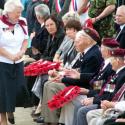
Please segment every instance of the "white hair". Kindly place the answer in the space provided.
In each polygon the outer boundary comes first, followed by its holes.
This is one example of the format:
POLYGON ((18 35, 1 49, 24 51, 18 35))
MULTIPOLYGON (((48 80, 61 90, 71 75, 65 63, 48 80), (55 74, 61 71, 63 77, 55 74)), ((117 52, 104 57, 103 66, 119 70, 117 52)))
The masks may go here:
POLYGON ((36 6, 35 9, 35 14, 44 18, 50 15, 50 11, 47 5, 43 4, 40 4, 36 6))
POLYGON ((92 43, 92 41, 95 42, 96 42, 94 39, 83 30, 79 31, 76 33, 75 39, 77 39, 81 36, 85 36, 89 38, 91 41, 92 43))
POLYGON ((24 7, 20 0, 9 0, 5 3, 4 8, 4 12, 3 10, 4 14, 5 14, 9 12, 13 12, 15 9, 19 7, 22 8, 23 11, 24 7))
POLYGON ((66 13, 62 18, 63 21, 67 20, 65 21, 74 20, 80 21, 80 17, 78 13, 73 11, 70 11, 66 13))
POLYGON ((92 39, 88 34, 86 34, 84 30, 80 30, 82 31, 78 31, 76 34, 76 37, 75 38, 77 39, 81 36, 86 36, 92 39))
POLYGON ((125 5, 122 5, 118 7, 117 10, 119 9, 122 10, 122 11, 125 15, 125 5))

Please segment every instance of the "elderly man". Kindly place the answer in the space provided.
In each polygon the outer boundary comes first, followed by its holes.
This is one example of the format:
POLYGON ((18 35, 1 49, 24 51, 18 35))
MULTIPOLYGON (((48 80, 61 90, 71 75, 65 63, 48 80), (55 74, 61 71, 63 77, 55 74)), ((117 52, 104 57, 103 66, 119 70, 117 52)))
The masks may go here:
POLYGON ((32 40, 32 43, 31 43, 33 54, 35 54, 35 52, 43 54, 44 51, 46 47, 48 38, 48 32, 45 27, 44 22, 47 16, 48 17, 50 15, 50 11, 47 5, 43 4, 40 4, 36 6, 34 10, 35 10, 35 14, 38 21, 41 26, 41 27, 38 33, 36 34, 35 35, 32 40))
POLYGON ((116 38, 116 39, 120 44, 120 48, 121 48, 125 49, 125 41, 124 43, 125 39, 125 5, 121 5, 121 6, 117 8, 116 14, 115 17, 116 23, 120 26, 120 30, 117 35, 116 38))
MULTIPOLYGON (((45 27, 44 22, 47 16, 48 17, 50 15, 50 11, 47 5, 43 4, 40 4, 36 5, 34 9, 37 20, 41 26, 41 27, 37 34, 34 34, 33 38, 32 39, 31 46, 32 47, 28 48, 27 54, 32 58, 36 60, 40 59, 41 54, 43 54, 43 53, 46 48, 48 37, 48 32, 46 28, 45 27)), ((45 74, 43 78, 42 76, 41 83, 36 82, 36 84, 34 84, 36 77, 31 77, 33 76, 27 77, 26 76, 27 80, 27 83, 30 88, 32 88, 33 85, 33 89, 32 90, 35 94, 38 93, 39 85, 40 84, 48 79, 48 76, 46 75, 45 74), (37 90, 37 92, 35 91, 33 90, 37 90)), ((34 115, 34 111, 33 111, 32 115, 33 117, 36 113, 37 115, 40 114, 40 109, 42 108, 39 108, 40 105, 39 105, 35 113, 34 115)), ((28 64, 32 62, 32 60, 29 60, 24 62, 26 62, 26 64, 28 64)), ((33 102, 35 102, 34 99, 33 102)), ((38 81, 38 78, 37 79, 38 81)))
POLYGON ((69 70, 65 70, 65 76, 61 78, 61 76, 56 79, 56 81, 49 81, 45 83, 43 97, 42 106, 42 108, 43 106, 41 115, 45 117, 45 122, 49 123, 53 123, 57 124, 59 119, 59 113, 57 110, 52 112, 52 111, 49 110, 47 106, 47 101, 51 99, 53 95, 64 88, 68 85, 74 85, 81 86, 87 88, 89 88, 90 87, 88 83, 94 75, 96 75, 98 71, 103 59, 102 58, 101 53, 98 46, 96 45, 96 41, 100 39, 99 38, 98 34, 95 30, 88 28, 87 28, 83 30, 85 31, 79 31, 76 36, 75 43, 75 47, 77 51, 81 53, 82 56, 80 61, 78 61, 80 69, 80 74, 77 70, 73 69, 69 70), (84 53, 84 57, 83 55, 84 53))
POLYGON ((75 105, 74 118, 73 125, 80 125, 84 124, 85 125, 87 124, 86 117, 86 113, 90 110, 98 108, 98 103, 100 102, 101 98, 100 98, 96 100, 96 95, 98 95, 98 94, 103 86, 104 86, 106 81, 108 81, 110 75, 111 77, 115 72, 112 68, 112 58, 110 58, 111 56, 111 50, 112 50, 120 45, 115 41, 113 41, 109 39, 103 39, 101 48, 102 56, 104 57, 105 61, 103 62, 99 72, 90 82, 90 86, 91 85, 93 89, 88 90, 88 89, 83 88, 82 90, 81 88, 81 93, 85 95, 87 95, 88 98, 83 99, 79 99, 81 100, 76 102, 78 103, 73 104, 75 105))
MULTIPOLYGON (((124 98, 121 97, 125 94, 124 93, 125 89, 124 88, 125 84, 124 86, 125 80, 125 68, 124 64, 125 66, 124 60, 125 50, 121 49, 116 49, 112 51, 114 52, 112 53, 114 57, 113 62, 113 66, 116 70, 117 69, 116 75, 115 75, 111 78, 110 82, 107 82, 105 86, 102 89, 100 93, 101 96, 107 95, 107 97, 102 99, 104 100, 102 101, 101 102, 101 107, 102 109, 99 109, 88 112, 87 116, 87 120, 89 125, 92 125, 96 123, 98 125, 103 125, 104 121, 108 118, 108 116, 106 117, 102 117, 103 112, 102 108, 103 109, 105 110, 109 108, 114 108, 114 107, 116 103, 113 102, 117 101, 124 99, 124 98), (109 92, 106 94, 104 93, 109 92), (111 100, 112 102, 110 102, 111 100), (107 101, 108 100, 110 101, 107 101)), ((97 100, 100 98, 96 96, 97 100)))
MULTIPOLYGON (((94 125, 92 124, 99 125, 103 125, 103 123, 107 125, 109 123, 113 123, 111 122, 115 121, 118 116, 118 115, 122 114, 125 110, 125 107, 124 94, 121 96, 123 96, 122 100, 118 102, 108 101, 107 100, 103 101, 102 101, 101 105, 102 109, 93 110, 87 113, 87 117, 88 125, 94 125), (116 115, 115 113, 116 110, 116 115)), ((122 123, 122 120, 121 121, 122 123)))
POLYGON ((91 79, 90 84, 92 88, 91 89, 81 88, 81 92, 79 96, 70 103, 69 103, 62 108, 61 110, 60 121, 61 123, 65 123, 65 125, 70 125, 74 124, 75 125, 77 121, 77 109, 76 107, 83 106, 79 104, 81 104, 81 99, 86 99, 84 98, 89 97, 95 95, 97 93, 98 93, 102 86, 102 83, 107 80, 109 76, 113 73, 115 72, 112 69, 111 60, 111 56, 110 51, 119 46, 118 42, 116 41, 112 41, 112 39, 103 39, 101 48, 102 56, 103 56, 105 60, 101 65, 100 69, 97 75, 91 79), (75 112, 74 109, 74 105, 75 106, 75 112), (73 115, 74 113, 74 117, 73 115))

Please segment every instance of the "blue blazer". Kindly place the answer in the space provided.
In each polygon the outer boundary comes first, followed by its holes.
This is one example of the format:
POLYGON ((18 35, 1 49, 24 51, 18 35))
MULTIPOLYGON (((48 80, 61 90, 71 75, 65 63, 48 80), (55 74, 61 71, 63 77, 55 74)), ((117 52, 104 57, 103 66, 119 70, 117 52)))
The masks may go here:
POLYGON ((100 96, 97 94, 94 98, 94 99, 93 103, 96 104, 100 104, 102 100, 107 100, 111 101, 113 97, 125 82, 125 68, 124 68, 120 71, 119 71, 116 78, 111 84, 115 84, 115 90, 112 92, 105 92, 100 96))
POLYGON ((98 72, 100 68, 101 64, 103 60, 101 53, 99 49, 98 45, 93 45, 85 54, 81 59, 81 61, 80 59, 81 63, 78 62, 80 66, 80 79, 74 79, 66 77, 63 78, 62 81, 64 83, 68 86, 69 85, 76 85, 81 87, 90 88, 89 82, 98 72))
POLYGON ((121 48, 125 49, 125 25, 117 39, 118 43, 119 41, 120 47, 121 48))
POLYGON ((99 80, 103 80, 103 85, 102 85, 103 87, 106 81, 107 81, 110 76, 115 74, 115 72, 112 68, 112 65, 110 63, 102 70, 100 69, 99 73, 94 77, 93 78, 90 82, 90 84, 92 87, 92 89, 90 89, 88 95, 86 96, 91 97, 92 97, 100 92, 100 90, 94 90, 93 87, 94 82, 99 80))

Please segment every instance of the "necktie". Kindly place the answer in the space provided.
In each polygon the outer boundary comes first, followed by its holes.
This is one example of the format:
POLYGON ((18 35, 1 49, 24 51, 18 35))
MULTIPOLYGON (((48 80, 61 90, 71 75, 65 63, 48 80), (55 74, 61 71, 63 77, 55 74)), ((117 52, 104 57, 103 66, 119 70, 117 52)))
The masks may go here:
POLYGON ((82 52, 82 54, 80 53, 78 53, 75 58, 72 62, 71 64, 72 68, 79 68, 82 62, 81 58, 82 59, 84 55, 82 52))
POLYGON ((112 101, 120 101, 120 100, 122 97, 125 91, 125 83, 124 83, 117 93, 116 93, 112 99, 112 101))

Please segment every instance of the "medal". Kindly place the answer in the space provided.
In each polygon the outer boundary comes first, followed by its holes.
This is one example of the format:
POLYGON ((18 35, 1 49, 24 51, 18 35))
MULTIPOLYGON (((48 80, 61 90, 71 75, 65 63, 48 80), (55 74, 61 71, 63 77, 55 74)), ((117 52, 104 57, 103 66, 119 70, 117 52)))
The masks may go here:
POLYGON ((94 81, 93 85, 93 89, 96 90, 100 90, 102 86, 103 82, 103 80, 97 80, 99 81, 94 81))

